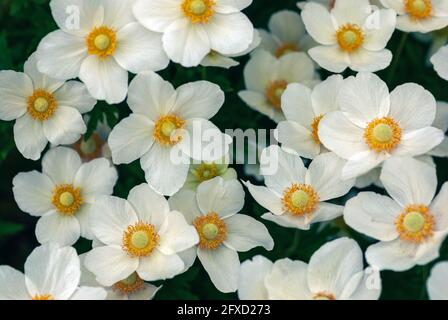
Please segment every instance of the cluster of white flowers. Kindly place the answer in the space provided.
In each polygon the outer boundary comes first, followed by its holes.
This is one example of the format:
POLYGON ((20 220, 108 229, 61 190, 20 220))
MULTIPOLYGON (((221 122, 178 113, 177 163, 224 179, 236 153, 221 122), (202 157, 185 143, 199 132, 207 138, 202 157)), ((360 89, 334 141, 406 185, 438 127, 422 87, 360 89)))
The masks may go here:
MULTIPOLYGON (((436 197, 437 175, 432 156, 448 157, 448 107, 417 83, 403 84, 390 91, 386 83, 373 73, 388 67, 394 57, 386 47, 395 30, 424 33, 448 27, 448 1, 426 0, 339 0, 299 1, 300 14, 286 9, 272 15, 267 30, 257 30, 242 12, 253 0, 51 0, 50 9, 59 29, 47 35, 24 65, 24 72, 0 71, 0 120, 15 121, 14 137, 18 150, 26 159, 42 160, 42 172, 19 173, 13 180, 14 198, 22 211, 39 218, 34 232, 41 246, 32 251, 25 264, 25 275, 7 266, 0 266, 0 299, 152 299, 160 288, 147 282, 170 279, 190 269, 197 257, 214 285, 221 292, 237 292, 240 299, 379 299, 381 292, 380 270, 403 271, 435 260, 448 233, 448 184, 444 184, 436 197), (238 94, 245 103, 277 123, 276 138, 280 144, 260 149, 260 175, 265 187, 238 181, 237 171, 229 167, 229 137, 210 121, 225 103, 225 94, 219 86, 207 81, 191 82, 176 88, 155 72, 166 68, 171 60, 185 67, 210 66, 229 68, 239 64, 234 58, 252 53, 244 71, 246 89, 238 94), (312 224, 331 221, 340 217, 354 230, 378 241, 366 250, 367 269, 363 262, 363 253, 355 240, 340 238, 324 244, 307 263, 286 258, 273 262, 259 255, 241 264, 238 254, 259 246, 271 251, 275 243, 265 225, 248 215, 241 214, 245 201, 244 185, 256 202, 269 211, 261 217, 286 228, 309 230, 312 224), (126 102, 132 113, 112 128, 102 123, 86 141, 83 136, 87 130, 88 114, 99 99, 111 104, 126 102), (114 165, 129 164, 139 159, 146 182, 132 188, 126 200, 112 195, 119 176, 114 165), (92 250, 80 255, 71 247, 82 237, 92 241, 92 250), (348 68, 358 74, 344 78, 339 74, 320 80, 320 68, 340 74, 348 68), (361 189, 373 183, 385 191, 380 194, 372 192, 349 193, 355 186, 361 189), (213 138, 213 153, 202 152, 211 145, 198 130, 213 138), (342 205, 330 202, 343 196, 342 205), (49 141, 51 147, 42 157, 49 141), (137 75, 129 81, 129 72, 137 75)), ((448 299, 446 261, 435 265, 427 284, 430 299, 448 299)), ((439 75, 448 81, 448 47, 443 47, 430 59, 439 75)))

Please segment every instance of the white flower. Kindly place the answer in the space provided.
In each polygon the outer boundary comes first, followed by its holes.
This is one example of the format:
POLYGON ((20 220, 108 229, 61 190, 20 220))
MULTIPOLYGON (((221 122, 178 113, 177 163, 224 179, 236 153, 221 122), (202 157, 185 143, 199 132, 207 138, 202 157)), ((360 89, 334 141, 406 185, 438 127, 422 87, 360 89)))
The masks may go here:
POLYGON ((251 58, 244 69, 244 78, 247 89, 239 92, 239 96, 246 104, 277 122, 284 120, 284 116, 281 110, 281 97, 289 83, 299 83, 312 88, 318 81, 313 62, 305 53, 292 53, 277 59, 268 52, 263 50, 258 50, 251 58))
POLYGON ((307 3, 301 15, 307 31, 314 40, 321 45, 308 50, 309 55, 322 67, 330 71, 338 73, 342 72, 348 67, 355 71, 377 71, 386 68, 392 60, 392 53, 385 48, 395 29, 396 21, 396 14, 393 10, 385 9, 373 10, 368 0, 338 0, 335 4, 334 8, 330 11, 321 4, 313 3, 307 3))
POLYGON ((137 73, 148 70, 158 71, 167 67, 169 60, 162 48, 161 35, 146 29, 135 20, 132 13, 132 6, 135 0, 51 0, 50 5, 53 17, 60 29, 50 33, 40 43, 37 52, 38 68, 42 72, 56 78, 63 79, 79 78, 85 83, 92 96, 100 100, 106 100, 109 104, 118 103, 125 99, 128 88, 128 72, 137 73))
POLYGON ((162 40, 164 50, 173 61, 181 64, 186 67, 191 67, 199 65, 205 56, 212 50, 224 55, 238 54, 248 49, 253 39, 254 29, 252 23, 241 11, 251 4, 253 0, 137 0, 134 6, 134 14, 138 21, 150 30, 164 34, 162 40))
POLYGON ((130 84, 129 91, 128 103, 133 113, 115 126, 110 135, 108 141, 112 154, 114 164, 130 163, 140 158, 141 167, 145 171, 147 183, 157 192, 166 195, 172 195, 180 189, 185 183, 190 165, 190 158, 201 161, 213 161, 221 158, 228 151, 221 147, 221 143, 229 137, 222 134, 214 124, 207 120, 214 116, 224 103, 224 94, 218 86, 206 81, 200 81, 186 84, 175 90, 172 85, 153 72, 138 74, 130 84), (214 158, 207 158, 206 152, 212 144, 216 146, 214 158), (213 141, 205 141, 211 136, 213 141))
POLYGON ((238 295, 241 300, 365 300, 377 300, 381 293, 381 281, 380 274, 371 268, 363 269, 363 254, 357 243, 353 240, 346 238, 339 238, 324 245, 313 254, 308 264, 301 261, 293 261, 287 258, 279 260, 274 263, 258 255, 252 260, 245 261, 241 266, 238 289, 238 295))
POLYGON ((83 164, 78 154, 73 149, 58 147, 48 151, 42 159, 42 173, 35 171, 24 173, 20 173, 13 179, 13 191, 15 200, 21 210, 39 218, 36 227, 36 236, 38 241, 43 244, 47 242, 54 242, 64 245, 72 245, 82 236, 88 239, 92 239, 92 234, 88 220, 93 210, 92 206, 100 196, 112 194, 116 182, 118 177, 116 169, 112 167, 107 159, 102 158, 83 164))
POLYGON ((202 162, 199 164, 191 164, 185 184, 183 187, 195 191, 202 182, 210 180, 218 176, 222 177, 225 180, 238 180, 237 173, 234 168, 229 168, 228 159, 222 159, 214 162, 202 162))
POLYGON ((427 289, 430 300, 448 300, 448 262, 440 262, 433 267, 431 274, 427 281, 427 289))
POLYGON ((281 143, 283 148, 292 150, 296 152, 301 156, 307 158, 313 158, 326 150, 321 144, 319 137, 319 124, 324 115, 332 111, 338 110, 336 99, 343 82, 342 76, 338 75, 334 75, 317 85, 312 90, 303 85, 294 83, 289 85, 281 97, 282 109, 287 121, 280 122, 277 127, 277 139, 281 143))
POLYGON ((437 184, 436 169, 423 162, 410 158, 395 157, 386 161, 383 167, 380 179, 391 198, 371 192, 363 192, 347 202, 344 212, 344 218, 347 224, 357 231, 381 241, 369 247, 366 252, 366 258, 369 264, 382 270, 405 271, 417 265, 425 265, 439 256, 439 249, 448 231, 448 216, 446 209, 448 202, 448 184, 444 184, 438 196, 434 200, 437 184))
POLYGON ((240 183, 236 180, 225 181, 220 176, 199 185, 197 193, 184 189, 169 199, 170 205, 184 213, 186 220, 196 228, 200 240, 197 248, 191 249, 183 254, 187 266, 192 265, 197 255, 216 288, 223 292, 236 292, 240 264, 238 252, 246 252, 257 246, 262 246, 268 250, 272 250, 274 243, 265 226, 250 216, 238 214, 244 204, 244 191, 240 183))
POLYGON ((270 211, 261 217, 286 227, 308 230, 312 223, 331 220, 342 215, 343 207, 325 201, 343 196, 354 186, 354 179, 342 181, 340 177, 344 161, 331 152, 319 155, 312 162, 307 170, 298 154, 289 153, 276 146, 270 146, 263 151, 261 158, 261 173, 265 178, 266 187, 253 185, 249 182, 245 183, 251 194, 260 205, 270 211))
POLYGON ((14 139, 18 149, 24 157, 33 160, 39 159, 48 142, 54 145, 69 144, 76 142, 87 129, 81 115, 92 110, 97 102, 89 94, 84 84, 77 81, 66 82, 45 76, 38 71, 36 65, 36 55, 32 54, 24 64, 24 73, 12 71, 0 71, 0 99, 2 103, 0 110, 0 119, 6 121, 16 120, 14 128, 14 139))
POLYGON ((252 42, 248 49, 242 52, 236 54, 228 55, 224 55, 219 53, 215 51, 211 51, 201 62, 201 66, 208 67, 216 67, 228 69, 239 65, 239 62, 234 59, 235 58, 243 56, 253 51, 260 45, 261 39, 259 32, 255 29, 252 42))
MULTIPOLYGON (((297 3, 297 5, 302 11, 307 2, 314 2, 319 3, 325 6, 329 9, 333 9, 336 0, 305 0, 297 3)), ((382 0, 370 0, 370 4, 380 7, 383 5, 379 2, 382 0)))
POLYGON ((47 244, 34 249, 25 262, 25 270, 24 274, 8 266, 0 266, 0 300, 104 300, 106 297, 106 292, 103 288, 97 287, 79 286, 80 278, 80 261, 74 248, 69 247, 59 247, 54 244, 47 244))
POLYGON ((188 225, 180 212, 172 211, 164 197, 156 193, 146 184, 142 184, 133 188, 130 192, 127 200, 110 196, 103 197, 97 201, 90 219, 91 228, 95 238, 101 242, 88 253, 85 258, 85 267, 95 275, 98 282, 105 286, 112 286, 135 273, 142 279, 148 281, 153 281, 171 278, 180 273, 184 270, 184 263, 177 253, 188 249, 197 244, 199 239, 194 227, 188 225))
POLYGON ((264 30, 259 30, 262 40, 259 48, 268 51, 275 56, 279 58, 286 54, 294 52, 306 52, 316 44, 306 32, 302 19, 298 13, 288 10, 283 10, 273 14, 270 19, 268 24, 269 32, 264 30))
POLYGON ((434 66, 435 71, 437 72, 440 77, 446 80, 448 80, 448 46, 445 46, 441 48, 431 57, 430 61, 434 66))
POLYGON ((424 154, 442 142, 444 135, 440 129, 431 127, 436 115, 436 102, 432 94, 419 85, 413 83, 409 83, 399 86, 390 94, 386 84, 377 76, 370 73, 358 73, 356 77, 351 77, 345 80, 338 96, 337 101, 340 111, 331 112, 324 116, 319 125, 319 137, 324 146, 348 161, 343 169, 343 178, 349 178, 361 176, 382 163, 386 159, 396 156, 415 156, 424 154))
MULTIPOLYGON (((111 159, 111 152, 107 142, 111 129, 106 122, 99 121, 95 130, 86 141, 83 135, 76 143, 71 146, 73 148, 77 151, 81 158, 85 162, 102 157, 104 158, 111 159)), ((86 122, 88 122, 88 118, 89 117, 85 116, 86 122)))
POLYGON ((448 2, 441 0, 380 0, 385 7, 395 10, 398 14, 397 23, 397 29, 406 32, 420 32, 424 33, 436 30, 441 29, 448 25, 448 2))
MULTIPOLYGON (((140 278, 136 272, 131 274, 131 275, 109 287, 103 288, 106 290, 107 294, 106 300, 151 300, 161 287, 157 287, 151 284, 145 282, 140 278)), ((101 287, 101 284, 96 280, 95 275, 85 268, 84 262, 86 254, 83 254, 79 256, 81 264, 81 273, 80 284, 87 286, 97 286, 101 287)))

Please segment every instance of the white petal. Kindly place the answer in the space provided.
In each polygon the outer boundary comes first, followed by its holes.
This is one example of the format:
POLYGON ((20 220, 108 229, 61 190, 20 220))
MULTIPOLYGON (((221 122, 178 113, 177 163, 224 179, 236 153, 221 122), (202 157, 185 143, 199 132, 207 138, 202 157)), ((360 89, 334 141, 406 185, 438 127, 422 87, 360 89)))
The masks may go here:
POLYGON ((341 238, 327 243, 314 253, 310 260, 308 270, 308 282, 312 292, 328 292, 333 294, 337 297, 340 296, 344 288, 353 275, 363 270, 363 255, 361 249, 355 241, 347 238, 341 238))
POLYGON ((270 18, 268 26, 272 33, 277 37, 284 43, 298 43, 305 34, 305 27, 301 19, 300 15, 295 12, 287 10, 283 10, 273 14, 270 18))
POLYGON ((258 246, 262 246, 267 250, 272 250, 274 246, 274 242, 267 229, 262 223, 249 216, 240 214, 237 214, 224 220, 226 225, 228 233, 225 241, 225 245, 234 250, 240 252, 245 252, 258 246))
POLYGON ((427 282, 427 288, 429 296, 431 300, 448 300, 448 291, 447 289, 448 285, 447 281, 448 277, 448 262, 442 262, 435 265, 432 270, 427 282))
POLYGON ((313 60, 321 67, 329 71, 336 73, 340 73, 344 71, 350 64, 349 55, 343 51, 339 49, 339 46, 335 45, 330 46, 317 46, 309 50, 308 53, 313 60))
POLYGON ((37 68, 37 56, 34 52, 24 64, 24 72, 32 81, 34 89, 42 89, 52 93, 62 86, 65 82, 62 80, 48 77, 40 72, 37 68))
POLYGON ((370 267, 354 275, 349 282, 345 287, 340 299, 347 300, 378 300, 381 294, 381 290, 382 288, 380 272, 370 267))
POLYGON ((306 217, 299 217, 291 215, 287 213, 280 215, 275 215, 270 213, 266 213, 262 215, 263 220, 264 219, 273 222, 283 227, 290 228, 294 228, 302 230, 309 230, 310 228, 310 221, 306 221, 306 217))
POLYGON ((154 250, 149 257, 145 257, 140 259, 140 264, 137 271, 138 275, 143 279, 147 281, 152 281, 169 279, 181 273, 184 269, 184 264, 182 260, 179 256, 175 254, 169 255, 164 254, 158 250, 154 250))
POLYGON ((140 290, 128 296, 129 300, 149 300, 153 299, 156 294, 161 288, 161 286, 159 287, 149 284, 145 284, 143 289, 140 290))
POLYGON ((448 206, 448 183, 445 182, 442 186, 439 193, 436 197, 432 203, 430 207, 430 211, 433 215, 436 221, 435 228, 438 231, 448 231, 448 214, 446 213, 446 209, 448 206))
POLYGON ((442 130, 444 132, 448 131, 448 103, 440 101, 437 101, 436 114, 434 122, 432 125, 437 128, 442 130))
POLYGON ((108 143, 112 153, 112 159, 115 164, 121 164, 123 163, 128 164, 140 158, 149 151, 154 142, 153 136, 154 124, 153 122, 144 116, 139 114, 131 114, 130 116, 124 119, 114 127, 109 136, 108 143))
POLYGON ((397 147, 393 152, 394 155, 399 156, 418 156, 424 154, 428 152, 441 143, 445 137, 443 132, 439 129, 432 127, 427 127, 411 131, 407 131, 403 132, 400 143, 397 147))
POLYGON ((70 148, 62 147, 58 147, 49 150, 45 155, 42 160, 42 169, 43 173, 52 179, 55 184, 72 184, 78 171, 82 164, 80 157, 76 151, 70 148))
POLYGON ((14 127, 14 138, 17 148, 24 157, 28 159, 35 160, 40 159, 42 151, 43 151, 48 143, 48 141, 44 134, 42 123, 39 121, 35 121, 28 113, 16 120, 14 127))
POLYGON ((370 150, 355 155, 349 159, 343 168, 342 173, 342 179, 347 179, 356 178, 363 175, 367 173, 381 164, 382 162, 390 157, 390 155, 386 153, 376 153, 370 150))
POLYGON ((180 118, 185 119, 197 118, 210 119, 217 113, 224 103, 225 98, 224 93, 219 86, 207 81, 197 81, 188 83, 182 86, 177 89, 177 99, 173 110, 180 118))
POLYGON ((335 37, 334 37, 336 30, 335 25, 329 12, 324 6, 318 4, 310 3, 306 5, 306 6, 301 15, 307 31, 313 38, 313 39, 322 44, 329 45, 336 43, 335 37))
POLYGON ((375 51, 384 49, 391 37, 395 29, 396 25, 396 12, 393 10, 387 10, 382 9, 378 10, 374 10, 372 14, 368 17, 367 17, 366 21, 380 21, 380 24, 376 26, 371 25, 370 28, 364 28, 366 34, 366 38, 363 47, 369 50, 375 51))
POLYGON ((101 284, 105 286, 110 286, 126 278, 134 272, 136 271, 139 266, 139 259, 130 257, 120 246, 104 246, 95 248, 88 252, 85 258, 85 265, 88 270, 96 275, 96 280, 101 284))
POLYGON ((86 85, 91 95, 98 100, 104 100, 110 104, 116 104, 121 102, 126 98, 128 87, 128 73, 120 66, 117 63, 113 58, 107 58, 102 60, 95 56, 91 55, 84 60, 80 68, 79 77, 86 85))
POLYGON ((53 209, 51 202, 53 188, 54 186, 51 180, 46 176, 36 171, 25 173, 20 173, 15 176, 13 180, 13 188, 14 198, 21 210, 35 216, 40 216, 48 212, 53 209))
POLYGON ((334 7, 331 11, 332 16, 336 19, 339 25, 343 25, 347 23, 353 23, 358 25, 362 25, 371 11, 370 5, 368 0, 345 0, 338 3, 334 3, 334 7))
POLYGON ((86 287, 84 286, 77 289, 70 299, 71 300, 105 300, 107 295, 107 293, 105 289, 100 287, 86 287))
POLYGON ((76 142, 87 130, 87 128, 81 115, 79 111, 75 108, 62 106, 58 106, 53 116, 43 123, 43 127, 44 133, 47 139, 54 145, 67 144, 71 144, 76 142))
POLYGON ((55 92, 54 91, 54 95, 59 105, 70 107, 77 109, 81 114, 89 112, 93 109, 97 102, 90 94, 84 84, 78 81, 68 81, 55 92))
POLYGON ((193 224, 192 223, 196 217, 200 216, 200 210, 198 206, 196 198, 196 194, 193 190, 182 189, 181 190, 171 197, 170 197, 168 201, 171 209, 181 212, 184 216, 186 220, 189 224, 193 224))
POLYGON ((289 83, 293 83, 295 82, 302 83, 310 87, 319 81, 313 79, 316 77, 315 72, 315 66, 312 61, 306 53, 302 52, 294 52, 289 54, 288 54, 281 57, 278 62, 278 70, 277 79, 281 80, 285 80, 289 83))
POLYGON ((310 218, 306 217, 305 220, 306 223, 310 224, 318 222, 330 221, 339 217, 343 214, 344 207, 339 205, 333 204, 332 203, 320 202, 317 208, 310 218))
POLYGON ((225 246, 221 246, 214 250, 206 250, 198 249, 198 257, 210 277, 211 281, 219 291, 227 293, 236 291, 240 265, 239 257, 237 252, 228 248, 225 246))
POLYGON ((398 204, 388 197, 371 192, 362 192, 355 197, 349 200, 346 204, 344 212, 344 220, 349 226, 359 232, 367 235, 381 241, 390 241, 395 240, 398 236, 395 224, 396 217, 403 210, 398 204))
POLYGON ((437 186, 437 178, 435 168, 427 164, 411 158, 405 158, 395 157, 388 160, 384 163, 380 179, 386 189, 393 199, 399 203, 403 207, 413 204, 429 205, 435 194, 437 186))
POLYGON ((284 211, 282 202, 281 197, 269 189, 263 186, 257 186, 253 185, 248 181, 244 183, 247 188, 252 196, 259 204, 272 213, 276 215, 281 215, 284 211))
POLYGON ((187 223, 183 215, 179 212, 175 211, 171 211, 167 216, 167 228, 164 232, 159 234, 160 236, 160 240, 158 249, 165 254, 172 254, 181 252, 190 248, 197 244, 199 241, 199 237, 195 228, 187 223))
POLYGON ((26 285, 31 296, 49 294, 57 300, 67 300, 74 292, 79 284, 80 276, 80 264, 78 256, 74 248, 68 247, 61 248, 54 244, 48 244, 36 248, 28 257, 24 266, 26 278, 26 285))
POLYGON ((183 14, 179 4, 179 0, 158 1, 160 0, 139 0, 141 1, 136 1, 133 7, 133 11, 136 18, 141 24, 150 30, 158 32, 163 32, 175 21, 182 18, 183 14))
POLYGON ((298 153, 301 156, 305 158, 313 158, 317 156, 321 151, 320 145, 315 142, 312 135, 311 131, 305 127, 295 122, 289 121, 283 121, 278 124, 277 130, 278 136, 277 138, 280 143, 282 143, 282 147, 286 150, 291 150, 298 153))
POLYGON ((297 83, 293 83, 288 85, 281 98, 282 106, 282 110, 284 113, 287 120, 296 122, 309 129, 311 123, 316 115, 315 115, 312 107, 311 94, 312 93, 311 89, 301 84, 297 83))
POLYGON ((81 231, 79 221, 73 216, 65 216, 60 214, 55 211, 52 211, 39 219, 36 225, 36 237, 39 243, 43 244, 51 242, 56 243, 62 246, 71 246, 79 239, 81 231))
POLYGON ((243 208, 245 194, 241 184, 236 180, 226 181, 220 177, 215 178, 204 182, 200 184, 197 190, 197 197, 198 205, 202 213, 207 214, 213 212, 218 214, 222 218, 228 217, 237 213, 243 208))
POLYGON ((114 53, 114 57, 122 68, 133 73, 137 73, 148 70, 157 71, 164 69, 168 66, 169 60, 162 48, 162 42, 160 34, 148 30, 136 22, 128 24, 117 32, 117 48, 114 53))
POLYGON ((26 300, 30 299, 27 289, 25 285, 25 279, 24 274, 8 266, 0 266, 0 300, 26 300))
POLYGON ((74 185, 80 188, 84 199, 92 201, 96 197, 102 195, 111 195, 118 177, 117 171, 115 167, 111 166, 109 160, 100 157, 82 165, 75 176, 74 185))
POLYGON ((388 50, 374 51, 370 51, 363 48, 359 48, 355 53, 350 54, 350 68, 355 71, 360 72, 375 72, 387 68, 390 64, 393 58, 392 53, 388 50))
POLYGON ((332 111, 335 111, 339 109, 336 103, 337 101, 337 97, 342 86, 344 81, 342 75, 334 75, 329 77, 324 81, 316 85, 313 90, 311 95, 312 105, 315 115, 323 115, 332 111))
POLYGON ((265 286, 265 278, 271 271, 273 264, 270 260, 262 256, 256 256, 251 260, 247 260, 242 263, 240 268, 238 284, 238 298, 241 300, 268 300, 268 294, 267 290, 265 286))
POLYGON ((0 109, 0 119, 6 121, 10 121, 18 118, 25 114, 27 109, 27 98, 33 94, 33 85, 31 79, 26 74, 13 71, 0 71, 0 98, 2 101, 2 105, 0 109))
POLYGON ((380 242, 370 246, 365 253, 367 262, 373 267, 382 270, 404 271, 410 269, 416 265, 415 258, 418 247, 416 244, 397 239, 390 242, 380 242))
POLYGON ((285 120, 285 118, 282 111, 275 108, 267 101, 265 95, 250 91, 240 91, 238 94, 241 99, 251 108, 265 115, 271 119, 275 122, 279 122, 285 120))
POLYGON ((272 74, 276 69, 278 65, 278 60, 268 52, 261 50, 256 52, 246 65, 244 71, 244 77, 246 88, 251 91, 254 91, 260 93, 264 93, 272 78, 272 74))
POLYGON ((434 68, 439 75, 441 77, 446 80, 448 80, 448 46, 445 46, 440 49, 436 54, 431 57, 431 62, 434 66, 434 68))
POLYGON ((390 116, 397 121, 401 128, 405 128, 407 130, 414 130, 426 127, 431 126, 434 121, 436 113, 436 100, 432 94, 421 86, 413 83, 409 83, 396 87, 391 94, 391 101, 390 116))

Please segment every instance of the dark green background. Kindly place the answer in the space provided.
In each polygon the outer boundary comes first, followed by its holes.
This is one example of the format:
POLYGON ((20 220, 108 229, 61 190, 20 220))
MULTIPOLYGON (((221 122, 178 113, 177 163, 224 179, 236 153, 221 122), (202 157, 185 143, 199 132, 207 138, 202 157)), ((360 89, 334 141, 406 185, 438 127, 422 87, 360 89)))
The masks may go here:
MULTIPOLYGON (((19 210, 12 195, 12 179, 17 173, 36 169, 40 170, 40 162, 35 162, 24 159, 16 149, 13 139, 13 122, 0 122, 0 265, 6 264, 22 270, 24 262, 37 243, 34 234, 36 219, 19 210)), ((9 69, 21 71, 25 60, 36 48, 41 38, 56 28, 51 15, 47 0, 0 0, 0 69, 9 69)), ((172 64, 160 74, 176 86, 188 82, 204 79, 217 83, 226 93, 226 103, 219 113, 213 120, 222 130, 229 128, 275 128, 275 124, 266 118, 248 108, 237 96, 237 92, 244 88, 242 67, 225 70, 214 68, 199 68, 187 69, 172 64)), ((306 232, 280 227, 272 223, 264 221, 275 241, 275 249, 271 252, 259 249, 240 255, 242 261, 256 254, 262 254, 273 260, 286 257, 308 261, 313 252, 327 241, 342 236, 349 236, 357 240, 363 250, 373 241, 351 230, 339 219, 318 230, 318 225, 313 226, 311 230, 306 232)), ((448 82, 440 79, 426 61, 428 46, 409 36, 406 42, 402 54, 396 60, 396 70, 387 69, 379 73, 392 90, 396 85, 408 82, 419 83, 432 92, 438 100, 448 101, 448 82)), ((195 265, 184 274, 163 283, 165 287, 157 294, 157 299, 229 299, 236 298, 236 294, 221 294, 213 286, 200 264, 196 261, 195 265)), ((426 280, 434 263, 402 273, 383 272, 383 299, 427 299, 426 280)), ((295 1, 279 0, 254 0, 253 5, 245 11, 257 28, 265 28, 270 15, 279 10, 288 8, 297 11, 295 1)), ((91 120, 88 125, 90 133, 95 129, 98 119, 106 117, 111 126, 130 113, 125 103, 113 106, 100 102, 91 113, 91 120)), ((119 167, 120 178, 115 190, 115 195, 126 197, 128 192, 133 186, 144 182, 144 176, 137 161, 131 165, 119 167)), ((245 207, 242 213, 258 217, 265 212, 247 193, 245 207)), ((446 159, 436 159, 440 186, 447 179, 448 173, 446 159)), ((388 46, 394 53, 398 49, 402 34, 396 31, 388 46)), ((90 242, 81 239, 76 246, 80 254, 90 249, 90 242)), ((445 241, 440 260, 448 258, 448 247, 445 241)), ((240 178, 245 179, 241 168, 236 166, 240 178)), ((247 60, 245 56, 241 61, 243 67, 247 60)), ((323 79, 328 76, 327 72, 322 72, 323 79)), ((354 190, 349 196, 353 196, 359 190, 354 190)), ((343 203, 347 199, 340 199, 338 203, 343 203)))

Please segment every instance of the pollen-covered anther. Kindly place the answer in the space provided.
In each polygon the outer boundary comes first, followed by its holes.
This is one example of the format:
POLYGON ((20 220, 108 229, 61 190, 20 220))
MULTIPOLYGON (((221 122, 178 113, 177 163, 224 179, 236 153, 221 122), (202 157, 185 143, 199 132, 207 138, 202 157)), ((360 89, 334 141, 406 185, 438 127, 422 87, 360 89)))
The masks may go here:
POLYGON ((32 300, 54 300, 53 296, 49 294, 39 294, 34 296, 33 295, 32 300))
POLYGON ((395 149, 401 141, 402 131, 397 122, 393 119, 389 117, 386 117, 372 120, 367 126, 364 133, 364 138, 366 143, 370 149, 376 152, 389 152, 395 149))
POLYGON ((216 3, 212 0, 184 0, 182 4, 182 9, 184 14, 191 22, 195 24, 202 23, 207 23, 214 14, 214 7, 216 3))
POLYGON ((281 109, 281 98, 289 83, 285 80, 277 80, 272 82, 267 86, 265 96, 266 94, 266 98, 271 105, 276 109, 281 109))
POLYGON ((111 55, 115 52, 117 43, 116 32, 110 28, 105 26, 101 26, 94 29, 89 34, 86 39, 87 48, 90 55, 96 55, 100 58, 104 59, 111 55))
POLYGON ((285 190, 283 194, 282 202, 285 210, 289 213, 296 216, 301 216, 313 213, 317 207, 319 202, 319 196, 315 191, 312 186, 304 184, 294 184, 285 190))
POLYGON ((427 18, 431 16, 432 11, 433 7, 432 2, 431 0, 405 0, 405 10, 413 20, 422 20, 427 18))
POLYGON ((322 292, 314 295, 313 298, 315 300, 336 300, 335 296, 333 294, 324 292, 322 292))
POLYGON ((53 116, 57 108, 57 102, 55 98, 52 94, 45 90, 38 89, 33 92, 33 94, 28 97, 27 104, 27 110, 29 114, 32 118, 36 120, 43 121, 47 120, 53 116))
POLYGON ((160 238, 154 226, 154 225, 140 221, 133 225, 128 226, 126 230, 123 235, 123 241, 122 246, 124 251, 128 252, 129 255, 133 257, 142 257, 149 256, 152 252, 158 245, 160 238))
POLYGON ((166 146, 172 146, 178 143, 182 140, 182 135, 178 133, 180 129, 184 128, 185 124, 185 120, 182 119, 174 115, 167 115, 160 118, 156 121, 153 136, 156 141, 160 144, 166 146))
POLYGON ((53 190, 52 203, 55 207, 58 213, 62 215, 66 215, 70 216, 75 214, 80 208, 83 203, 83 199, 81 195, 81 189, 69 184, 65 184, 61 185, 57 185, 53 190))
POLYGON ((340 27, 336 33, 337 41, 341 50, 348 52, 353 52, 360 48, 364 42, 365 36, 363 32, 359 26, 355 24, 350 24, 350 23, 340 27))
POLYGON ((125 279, 118 282, 113 285, 113 290, 123 295, 127 295, 132 294, 141 290, 145 287, 145 284, 143 280, 139 277, 137 273, 135 273, 135 272, 125 279))
POLYGON ((227 227, 225 223, 219 216, 217 213, 212 212, 206 215, 198 217, 192 222, 197 231, 199 235, 200 240, 198 246, 202 249, 215 249, 219 247, 224 241, 227 237, 227 227))
POLYGON ((417 243, 421 243, 425 241, 433 235, 434 227, 434 219, 430 212, 428 207, 424 205, 410 205, 399 215, 395 223, 397 231, 401 239, 410 242, 417 243))
POLYGON ((202 163, 196 168, 192 171, 193 173, 200 182, 203 182, 212 179, 218 175, 218 170, 216 164, 212 163, 202 163))
POLYGON ((297 44, 291 43, 286 43, 276 49, 275 54, 276 57, 279 58, 289 53, 297 52, 301 51, 300 50, 297 44))
POLYGON ((321 143, 318 132, 318 129, 320 122, 324 115, 322 114, 323 115, 316 116, 313 120, 311 124, 311 132, 313 140, 317 145, 320 145, 321 143))

